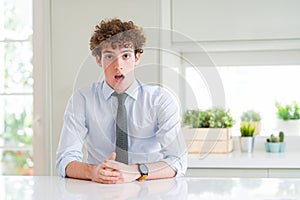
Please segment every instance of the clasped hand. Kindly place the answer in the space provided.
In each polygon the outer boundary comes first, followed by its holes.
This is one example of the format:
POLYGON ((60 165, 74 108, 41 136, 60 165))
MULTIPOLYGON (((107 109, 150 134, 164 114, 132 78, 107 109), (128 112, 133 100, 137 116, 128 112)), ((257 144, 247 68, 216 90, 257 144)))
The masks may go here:
POLYGON ((137 165, 129 165, 119 162, 115 161, 116 155, 114 151, 109 157, 106 161, 105 159, 104 162, 96 167, 95 168, 92 173, 92 181, 107 184, 113 184, 120 183, 131 182, 137 179, 140 175, 137 168, 137 165))

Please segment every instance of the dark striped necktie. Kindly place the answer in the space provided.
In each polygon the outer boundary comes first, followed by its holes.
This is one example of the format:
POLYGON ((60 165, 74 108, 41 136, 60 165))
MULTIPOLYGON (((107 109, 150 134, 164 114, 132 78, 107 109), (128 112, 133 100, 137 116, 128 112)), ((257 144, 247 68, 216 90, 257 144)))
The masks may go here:
POLYGON ((128 142, 127 123, 127 114, 126 109, 124 103, 128 95, 125 93, 121 93, 119 94, 115 92, 112 95, 117 96, 118 100, 118 106, 116 122, 116 161, 122 162, 123 163, 128 164, 128 142))

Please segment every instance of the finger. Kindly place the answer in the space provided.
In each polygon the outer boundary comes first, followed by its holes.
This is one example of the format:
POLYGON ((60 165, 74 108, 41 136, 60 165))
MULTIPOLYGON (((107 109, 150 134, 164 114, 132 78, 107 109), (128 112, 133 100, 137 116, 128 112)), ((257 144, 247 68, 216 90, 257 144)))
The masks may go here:
POLYGON ((118 182, 116 181, 104 180, 103 179, 101 183, 104 184, 116 184, 118 182))
POLYGON ((115 160, 116 158, 116 153, 114 152, 112 152, 109 157, 109 158, 104 160, 104 162, 107 162, 107 160, 115 160))
POLYGON ((104 184, 115 184, 119 182, 118 180, 105 180, 100 178, 96 180, 93 181, 96 182, 104 184))
POLYGON ((93 179, 92 177, 92 181, 100 183, 111 183, 109 184, 117 183, 120 178, 121 177, 115 176, 106 176, 99 173, 98 172, 97 177, 96 175, 93 179))
POLYGON ((114 152, 112 152, 108 159, 111 160, 115 160, 116 158, 116 153, 114 152))
POLYGON ((103 177, 120 177, 120 172, 115 170, 112 170, 108 168, 104 168, 106 169, 103 169, 99 171, 99 175, 103 177))
POLYGON ((116 170, 106 167, 104 164, 101 164, 97 166, 95 176, 98 178, 102 176, 118 176, 118 172, 116 172, 116 170), (114 173, 110 173, 108 172, 112 172, 115 171, 114 173))
POLYGON ((106 160, 103 164, 104 167, 106 168, 110 168, 115 170, 119 170, 120 167, 119 166, 118 162, 111 160, 106 160))

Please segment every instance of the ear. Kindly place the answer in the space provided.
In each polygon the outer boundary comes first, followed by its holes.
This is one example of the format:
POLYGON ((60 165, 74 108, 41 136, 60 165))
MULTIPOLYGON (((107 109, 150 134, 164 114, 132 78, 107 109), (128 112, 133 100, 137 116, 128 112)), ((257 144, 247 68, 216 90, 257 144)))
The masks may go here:
POLYGON ((138 65, 139 63, 141 54, 138 52, 135 54, 135 65, 138 65))
POLYGON ((99 56, 100 55, 96 55, 96 61, 98 66, 101 67, 102 67, 101 60, 99 56))

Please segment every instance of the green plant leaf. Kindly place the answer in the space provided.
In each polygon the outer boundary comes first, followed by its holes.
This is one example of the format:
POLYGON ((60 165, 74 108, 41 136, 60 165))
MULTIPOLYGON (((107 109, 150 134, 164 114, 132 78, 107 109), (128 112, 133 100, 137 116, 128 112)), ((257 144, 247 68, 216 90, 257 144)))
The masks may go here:
POLYGON ((229 128, 233 126, 235 122, 232 117, 229 111, 222 108, 211 108, 213 109, 201 110, 187 110, 184 115, 183 118, 183 124, 192 126, 194 128, 229 128))

